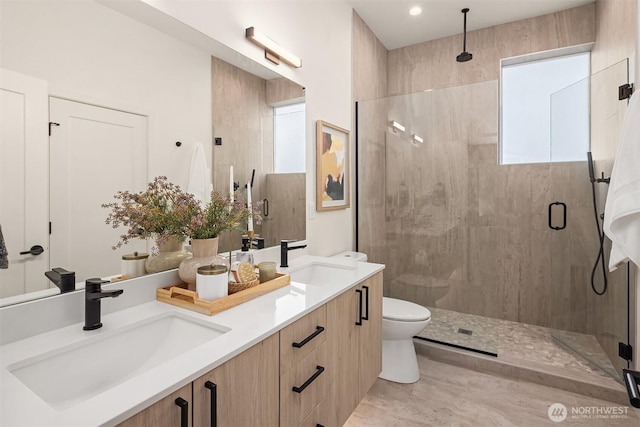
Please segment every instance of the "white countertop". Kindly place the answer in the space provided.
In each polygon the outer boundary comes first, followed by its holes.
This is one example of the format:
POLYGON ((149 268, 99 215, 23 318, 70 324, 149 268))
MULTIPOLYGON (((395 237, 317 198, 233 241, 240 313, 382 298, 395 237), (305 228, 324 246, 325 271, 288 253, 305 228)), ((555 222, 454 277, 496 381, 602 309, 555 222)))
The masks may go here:
MULTIPOLYGON (((346 259, 305 256, 296 259, 295 264, 281 272, 293 271, 313 262, 329 263, 355 266, 356 278, 352 284, 313 286, 293 282, 289 285, 213 316, 204 315, 153 300, 139 305, 102 316, 103 328, 93 331, 82 331, 82 323, 61 328, 0 346, 0 426, 111 426, 123 421, 143 409, 191 382, 362 281, 382 270, 384 265, 358 262, 346 259), (91 397, 67 409, 57 410, 44 401, 6 369, 19 361, 84 340, 93 336, 110 332, 151 317, 172 311, 229 328, 230 331, 211 341, 189 350, 177 357, 112 387, 106 391, 91 397)), ((117 366, 96 366, 96 369, 117 369, 117 366)))

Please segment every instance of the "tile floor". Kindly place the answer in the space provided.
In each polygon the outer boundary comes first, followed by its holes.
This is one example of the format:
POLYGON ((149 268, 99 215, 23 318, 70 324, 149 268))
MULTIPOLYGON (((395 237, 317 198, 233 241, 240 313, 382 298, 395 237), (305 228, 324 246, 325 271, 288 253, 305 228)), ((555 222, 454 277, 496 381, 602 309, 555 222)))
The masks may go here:
POLYGON ((636 427, 640 425, 640 409, 626 406, 561 390, 546 386, 479 372, 431 360, 418 353, 422 380, 415 384, 398 384, 378 379, 347 422, 345 427, 448 426, 519 426, 528 427, 568 425, 594 427, 636 427), (560 422, 552 422, 548 414, 549 407, 556 402, 566 406, 567 418, 560 422), (615 412, 619 415, 607 415, 615 412))
POLYGON ((490 318, 430 307, 432 314, 432 321, 418 336, 496 354, 500 361, 531 369, 556 373, 580 380, 596 382, 614 387, 621 384, 621 377, 611 363, 594 336, 569 332, 511 321, 490 318), (457 332, 461 329, 465 329, 473 332, 472 336, 457 332), (578 356, 576 352, 588 358, 578 356))

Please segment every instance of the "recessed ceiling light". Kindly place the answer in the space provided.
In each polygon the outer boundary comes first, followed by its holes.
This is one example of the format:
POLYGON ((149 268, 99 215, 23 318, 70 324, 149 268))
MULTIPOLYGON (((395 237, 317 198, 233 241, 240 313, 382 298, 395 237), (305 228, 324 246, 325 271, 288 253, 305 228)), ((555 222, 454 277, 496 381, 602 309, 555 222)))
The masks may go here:
POLYGON ((417 6, 410 8, 409 14, 413 16, 416 16, 422 13, 422 9, 418 6, 417 6))

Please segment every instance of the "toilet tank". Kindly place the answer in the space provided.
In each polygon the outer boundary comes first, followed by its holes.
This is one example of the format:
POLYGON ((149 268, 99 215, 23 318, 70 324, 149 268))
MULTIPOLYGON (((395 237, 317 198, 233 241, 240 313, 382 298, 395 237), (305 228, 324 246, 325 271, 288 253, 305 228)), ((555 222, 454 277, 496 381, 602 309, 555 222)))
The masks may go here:
POLYGON ((359 252, 351 251, 346 251, 334 255, 331 257, 350 259, 357 261, 367 262, 367 254, 359 252))

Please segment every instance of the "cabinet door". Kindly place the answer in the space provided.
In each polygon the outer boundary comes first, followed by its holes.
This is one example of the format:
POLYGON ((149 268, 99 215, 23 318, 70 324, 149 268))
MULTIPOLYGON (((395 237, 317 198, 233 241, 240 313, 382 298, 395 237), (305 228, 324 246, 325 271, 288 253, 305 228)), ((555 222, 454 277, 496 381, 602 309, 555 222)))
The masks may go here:
POLYGON ((382 273, 378 273, 365 281, 359 287, 363 291, 364 317, 365 317, 359 330, 360 334, 359 339, 359 401, 366 395, 380 373, 382 365, 382 310, 383 280, 382 273))
POLYGON ((279 420, 279 333, 272 336, 259 343, 193 382, 194 406, 194 425, 199 427, 252 426, 278 426, 279 420), (215 420, 211 420, 212 408, 218 413, 215 420), (213 389, 214 385, 216 399, 212 399, 213 389))
POLYGON ((191 414, 192 390, 192 385, 188 384, 182 388, 144 410, 121 423, 117 427, 139 427, 156 426, 179 427, 183 425, 183 414, 187 419, 187 425, 192 426, 191 414), (185 401, 188 405, 185 409, 177 403, 184 405, 185 401), (182 398, 182 401, 177 400, 182 398))
POLYGON ((330 386, 325 399, 329 407, 334 409, 328 415, 330 419, 327 425, 334 426, 342 426, 356 407, 359 401, 359 395, 358 365, 359 327, 355 325, 359 318, 358 312, 359 298, 356 288, 353 288, 327 303, 327 334, 326 343, 328 354, 328 371, 331 375, 330 386))

